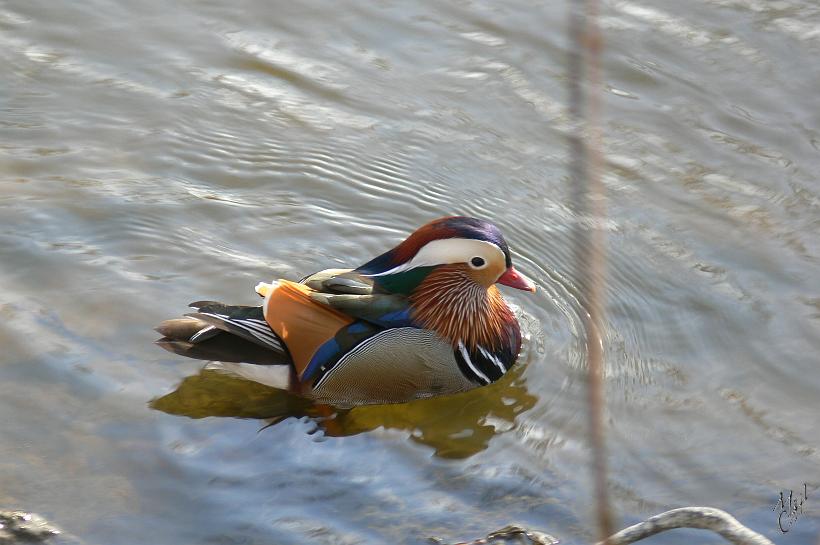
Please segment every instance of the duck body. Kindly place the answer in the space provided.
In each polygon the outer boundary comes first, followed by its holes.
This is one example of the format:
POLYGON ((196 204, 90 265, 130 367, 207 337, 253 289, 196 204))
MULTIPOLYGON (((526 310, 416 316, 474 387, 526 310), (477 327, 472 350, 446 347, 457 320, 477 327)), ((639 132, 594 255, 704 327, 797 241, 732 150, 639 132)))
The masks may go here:
MULTIPOLYGON (((436 220, 418 229, 398 246, 355 269, 327 269, 304 278, 299 282, 280 280, 258 284, 255 291, 265 299, 261 306, 233 306, 212 302, 191 303, 197 311, 182 319, 166 321, 156 329, 182 354, 187 346, 198 347, 219 335, 232 334, 280 356, 282 365, 276 365, 280 386, 317 401, 338 406, 392 403, 465 391, 498 380, 514 365, 522 344, 519 324, 494 284, 499 283, 534 292, 534 285, 512 267, 509 251, 499 230, 489 222, 467 217, 450 217, 436 220)), ((241 365, 226 366, 226 370, 243 374, 241 365)))

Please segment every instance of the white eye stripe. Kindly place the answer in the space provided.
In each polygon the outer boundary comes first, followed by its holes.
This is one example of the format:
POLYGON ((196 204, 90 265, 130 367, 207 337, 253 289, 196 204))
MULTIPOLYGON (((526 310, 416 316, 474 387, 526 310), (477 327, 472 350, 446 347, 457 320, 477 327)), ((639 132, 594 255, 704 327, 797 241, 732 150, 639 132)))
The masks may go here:
POLYGON ((498 259, 502 264, 505 260, 504 252, 495 244, 479 240, 459 238, 441 239, 432 241, 423 246, 411 260, 387 271, 368 275, 369 276, 380 276, 393 274, 420 267, 469 262, 475 257, 483 258, 486 267, 493 259, 498 259))

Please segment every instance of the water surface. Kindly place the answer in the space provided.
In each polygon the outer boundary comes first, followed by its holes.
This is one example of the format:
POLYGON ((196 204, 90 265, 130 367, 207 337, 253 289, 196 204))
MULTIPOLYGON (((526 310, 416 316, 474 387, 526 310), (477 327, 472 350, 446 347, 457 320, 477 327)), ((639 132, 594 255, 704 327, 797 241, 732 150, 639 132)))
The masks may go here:
MULTIPOLYGON (((0 506, 35 510, 89 544, 268 543, 422 543, 432 534, 452 541, 477 537, 513 521, 541 529, 572 545, 592 540, 580 330, 584 291, 573 275, 571 188, 567 185, 566 4, 554 1, 320 3, 9 0, 0 11, 0 303, 0 506), (167 354, 153 345, 155 324, 201 298, 253 304, 255 282, 281 277, 294 279, 323 267, 359 265, 431 218, 457 213, 489 218, 505 232, 518 267, 539 282, 539 294, 508 293, 525 315, 530 341, 521 365, 502 383, 464 395, 387 408, 362 408, 332 417, 248 383, 209 374, 200 362, 167 354), (296 415, 268 426, 284 407, 296 415)), ((820 483, 820 244, 820 107, 820 7, 808 0, 605 1, 605 144, 608 194, 607 417, 613 507, 622 526, 679 505, 720 507, 781 544, 812 544, 820 531, 820 508, 810 497, 820 483), (780 534, 773 508, 780 493, 807 482, 810 500, 790 533, 780 534)), ((658 544, 720 543, 701 533, 677 532, 653 539, 658 544)))

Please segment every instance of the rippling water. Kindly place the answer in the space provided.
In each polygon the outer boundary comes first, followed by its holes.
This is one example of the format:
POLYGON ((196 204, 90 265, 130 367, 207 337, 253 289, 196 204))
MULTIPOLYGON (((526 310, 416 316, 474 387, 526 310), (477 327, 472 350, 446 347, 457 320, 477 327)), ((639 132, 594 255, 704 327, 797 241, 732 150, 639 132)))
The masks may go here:
MULTIPOLYGON (((583 289, 573 281, 570 190, 567 184, 566 7, 564 2, 299 3, 9 0, 0 6, 0 346, 0 506, 35 510, 87 543, 420 543, 433 534, 453 541, 475 537, 513 521, 551 532, 571 544, 592 540, 580 317, 583 289), (432 217, 455 213, 490 218, 504 230, 519 268, 539 281, 538 295, 508 294, 525 316, 530 342, 518 370, 498 385, 451 398, 327 415, 257 385, 203 371, 202 364, 157 350, 151 327, 199 298, 254 303, 254 283, 274 277, 297 278, 322 267, 360 264, 432 217), (265 428, 277 414, 297 415, 265 428)), ((820 508, 813 498, 820 476, 820 182, 820 69, 820 6, 809 0, 608 1, 603 6, 608 217, 607 424, 614 509, 622 526, 668 508, 698 504, 722 508, 780 543, 810 544, 820 532, 820 508), (780 534, 773 508, 781 490, 800 489, 805 481, 810 495, 803 515, 788 534, 780 534)), ((655 538, 654 543, 720 542, 705 535, 682 531, 655 538)))

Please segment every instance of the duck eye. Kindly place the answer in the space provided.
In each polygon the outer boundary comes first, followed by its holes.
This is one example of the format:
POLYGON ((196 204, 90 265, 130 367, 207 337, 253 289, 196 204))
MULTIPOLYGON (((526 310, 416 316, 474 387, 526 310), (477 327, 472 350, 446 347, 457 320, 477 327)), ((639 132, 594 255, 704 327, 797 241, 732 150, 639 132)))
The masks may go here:
POLYGON ((482 258, 477 256, 472 258, 470 262, 473 267, 477 268, 481 267, 485 265, 485 260, 482 258))

